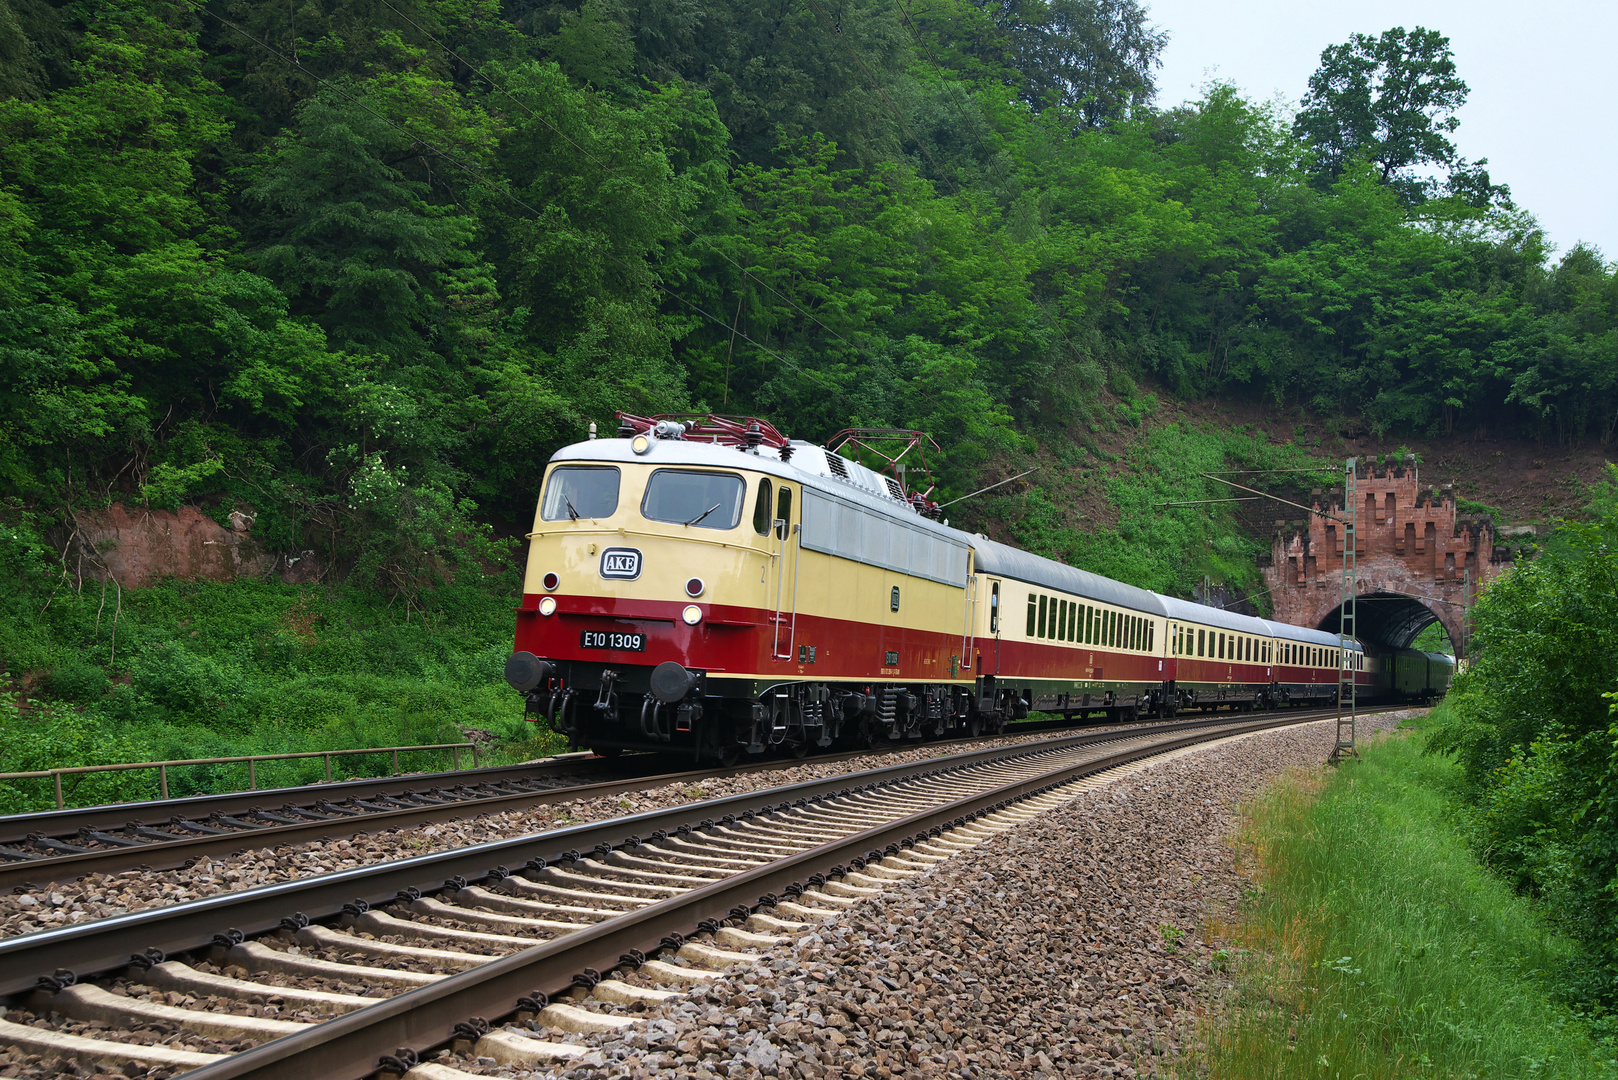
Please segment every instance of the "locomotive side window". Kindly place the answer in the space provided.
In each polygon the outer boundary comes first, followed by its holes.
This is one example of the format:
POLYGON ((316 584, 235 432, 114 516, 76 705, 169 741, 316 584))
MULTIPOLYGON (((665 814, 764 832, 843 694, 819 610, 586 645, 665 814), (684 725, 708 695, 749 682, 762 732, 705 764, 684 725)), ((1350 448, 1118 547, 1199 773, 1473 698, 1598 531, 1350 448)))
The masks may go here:
POLYGON ((610 466, 560 466, 553 470, 546 484, 541 506, 541 519, 547 521, 607 518, 616 512, 619 494, 620 470, 610 466))
POLYGON ((1046 637, 1046 632, 1048 597, 1043 594, 1039 596, 1038 603, 1037 637, 1042 639, 1046 637))
POLYGON ((762 478, 760 482, 755 502, 753 518, 753 526, 758 536, 768 536, 771 530, 772 519, 771 515, 772 489, 772 482, 767 478, 762 478))
POLYGON ((1199 658, 1204 656, 1204 630, 1198 627, 1196 641, 1196 654, 1199 658))
POLYGON ((777 537, 783 540, 791 533, 792 492, 789 487, 781 486, 778 499, 776 518, 781 523, 777 525, 777 537))
POLYGON ((733 528, 739 523, 746 485, 740 475, 665 469, 654 471, 648 482, 641 506, 642 514, 646 519, 702 528, 725 530, 733 528))
POLYGON ((1071 605, 1067 639, 1070 642, 1076 642, 1078 638, 1078 629, 1080 606, 1076 602, 1071 605))
POLYGON ((990 633, 995 634, 999 632, 999 583, 994 581, 991 585, 989 622, 990 633))
POLYGON ((1026 628, 1026 636, 1032 639, 1035 635, 1036 627, 1036 599, 1034 594, 1029 593, 1026 628))

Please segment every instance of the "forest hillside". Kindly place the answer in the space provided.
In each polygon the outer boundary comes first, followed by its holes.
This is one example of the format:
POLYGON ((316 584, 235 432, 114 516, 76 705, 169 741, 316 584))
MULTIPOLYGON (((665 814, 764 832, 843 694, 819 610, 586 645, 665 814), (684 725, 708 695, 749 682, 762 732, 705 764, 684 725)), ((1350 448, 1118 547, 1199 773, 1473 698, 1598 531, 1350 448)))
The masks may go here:
POLYGON ((1159 108, 1152 81, 1166 33, 1135 0, 941 0, 883 5, 863 0, 299 0, 288 7, 223 0, 0 0, 0 568, 0 665, 12 681, 6 765, 428 741, 480 728, 537 752, 499 680, 521 533, 547 456, 621 410, 751 412, 811 441, 852 425, 921 428, 937 438, 934 497, 944 502, 1034 468, 1024 479, 949 510, 955 522, 1153 589, 1187 596, 1204 577, 1238 595, 1251 587, 1262 542, 1221 509, 1161 505, 1210 498, 1209 468, 1339 467, 1345 454, 1413 449, 1471 471, 1469 498, 1491 504, 1497 454, 1546 477, 1532 515, 1576 505, 1618 428, 1618 268, 1586 246, 1553 253, 1531 212, 1448 140, 1467 89, 1439 30, 1396 27, 1331 47, 1295 107, 1257 102, 1216 81, 1190 106, 1159 108), (272 569, 228 582, 178 579, 131 591, 106 572, 95 529, 111 515, 204 514, 227 536, 248 527, 272 569))

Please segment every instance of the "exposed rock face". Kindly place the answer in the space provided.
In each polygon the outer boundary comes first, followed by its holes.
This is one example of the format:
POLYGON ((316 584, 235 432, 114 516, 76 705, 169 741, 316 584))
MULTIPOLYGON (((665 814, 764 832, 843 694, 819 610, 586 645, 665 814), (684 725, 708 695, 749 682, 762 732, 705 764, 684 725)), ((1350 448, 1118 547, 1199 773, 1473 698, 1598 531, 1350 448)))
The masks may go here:
POLYGON ((279 571, 280 578, 290 583, 308 582, 319 575, 313 558, 291 559, 271 553, 250 532, 255 516, 239 509, 230 514, 231 528, 221 526, 198 507, 186 506, 176 511, 129 508, 116 502, 103 511, 82 515, 68 560, 84 578, 110 577, 124 588, 140 588, 167 578, 222 581, 266 577, 279 571))
MULTIPOLYGON (((1486 585, 1510 567, 1510 549, 1496 546, 1493 525, 1486 519, 1462 520, 1451 488, 1423 489, 1414 465, 1377 470, 1374 463, 1356 476, 1356 563, 1360 638, 1399 646, 1434 617, 1442 622, 1453 643, 1463 643, 1465 613, 1486 585), (1377 595, 1377 604, 1362 600, 1377 595), (1410 598, 1401 606, 1394 598, 1410 598)), ((1278 621, 1336 631, 1337 610, 1342 602, 1343 526, 1316 513, 1305 520, 1277 521, 1270 565, 1263 570, 1278 621)), ((1313 508, 1334 515, 1342 515, 1341 492, 1314 492, 1313 508)))

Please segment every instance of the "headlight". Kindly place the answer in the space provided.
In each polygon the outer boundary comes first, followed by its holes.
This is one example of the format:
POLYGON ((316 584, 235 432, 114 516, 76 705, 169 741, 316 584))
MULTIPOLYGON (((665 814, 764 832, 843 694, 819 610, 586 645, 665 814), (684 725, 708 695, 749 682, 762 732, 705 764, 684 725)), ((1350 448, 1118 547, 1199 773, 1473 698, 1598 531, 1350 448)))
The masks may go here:
POLYGON ((692 604, 685 607, 682 612, 682 619, 688 625, 696 625, 701 621, 702 615, 701 608, 697 605, 692 604))
POLYGON ((548 596, 542 598, 538 605, 538 609, 541 615, 546 616, 552 615, 556 609, 556 598, 548 596))
POLYGON ((650 439, 645 435, 637 435, 631 441, 631 448, 634 453, 638 455, 643 455, 649 451, 650 447, 650 439))
POLYGON ((559 586, 559 576, 554 572, 548 572, 543 575, 542 582, 543 587, 548 591, 553 591, 559 586))

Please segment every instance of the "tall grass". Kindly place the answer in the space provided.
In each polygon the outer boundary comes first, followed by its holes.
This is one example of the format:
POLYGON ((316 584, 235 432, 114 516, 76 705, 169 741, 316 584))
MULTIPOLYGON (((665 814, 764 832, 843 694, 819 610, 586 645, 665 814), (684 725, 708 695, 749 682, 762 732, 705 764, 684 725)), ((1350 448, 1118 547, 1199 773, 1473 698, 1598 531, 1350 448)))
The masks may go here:
POLYGON ((1574 952, 1570 941, 1553 933, 1533 906, 1476 863, 1447 812, 1456 767, 1445 758, 1420 756, 1421 733, 1363 744, 1362 759, 1327 777, 1290 775, 1249 808, 1238 841, 1239 856, 1257 883, 1231 924, 1219 929, 1234 944, 1235 989, 1204 1028, 1205 1044, 1188 1064, 1188 1073, 1234 1080, 1305 1077, 1375 1080, 1415 1077, 1618 1077, 1613 1047, 1598 1043, 1552 992, 1553 977, 1574 952))
MULTIPOLYGON (((116 630, 94 589, 83 594, 47 583, 0 597, 0 672, 9 673, 13 692, 0 698, 0 773, 78 765, 460 742, 470 734, 491 740, 484 763, 530 759, 564 748, 566 740, 522 719, 522 703, 501 677, 513 634, 512 599, 491 589, 444 587, 431 596, 431 605, 409 614, 376 594, 349 588, 315 588, 253 582, 169 582, 121 595, 116 630)), ((80 777, 64 785, 70 804, 158 797, 157 776, 140 772, 80 777)), ((175 796, 247 787, 247 766, 232 764, 170 770, 170 791, 175 796)), ((50 809, 55 803, 50 780, 0 781, 0 812, 50 809)), ((311 783, 325 778, 320 758, 260 764, 255 778, 261 787, 311 783)), ((390 772, 391 754, 334 758, 333 779, 390 772)), ((400 767, 413 771, 450 768, 453 755, 445 751, 401 756, 400 767)))

